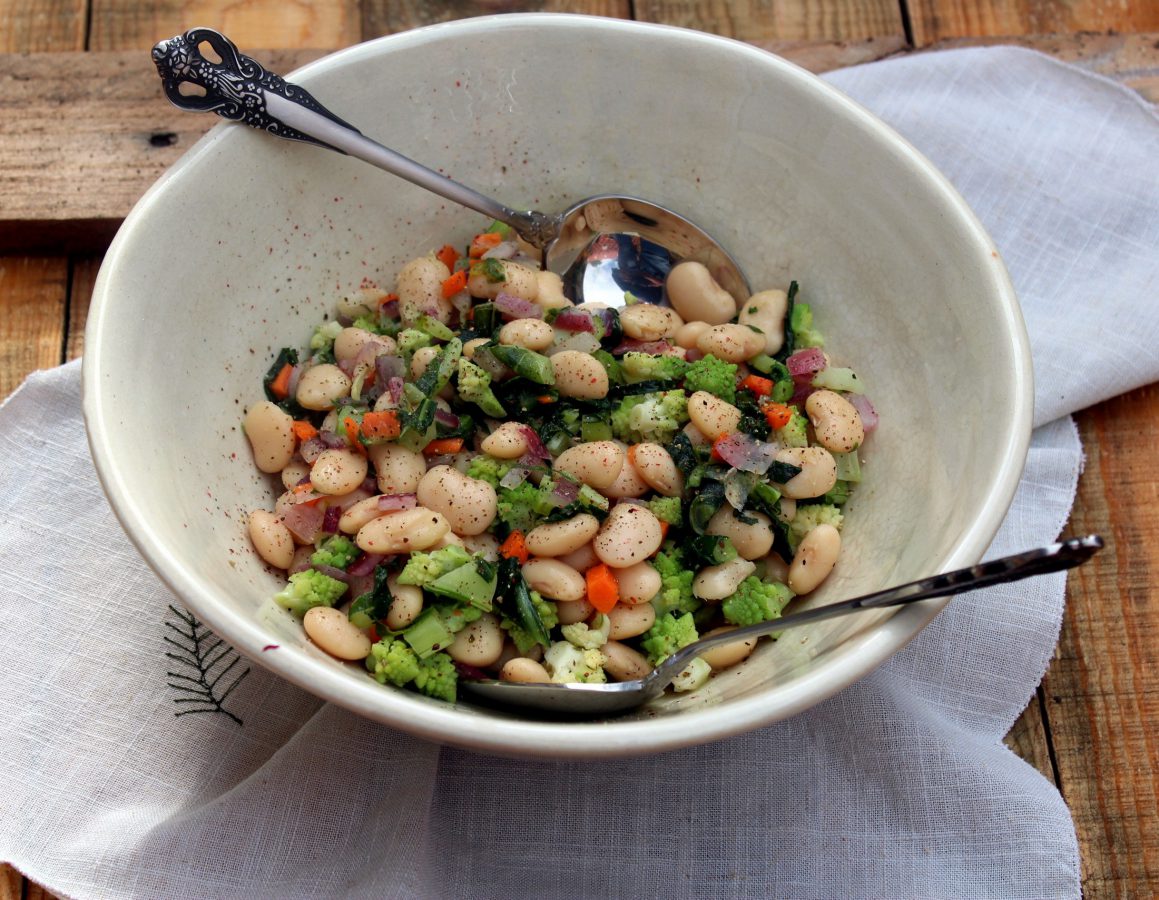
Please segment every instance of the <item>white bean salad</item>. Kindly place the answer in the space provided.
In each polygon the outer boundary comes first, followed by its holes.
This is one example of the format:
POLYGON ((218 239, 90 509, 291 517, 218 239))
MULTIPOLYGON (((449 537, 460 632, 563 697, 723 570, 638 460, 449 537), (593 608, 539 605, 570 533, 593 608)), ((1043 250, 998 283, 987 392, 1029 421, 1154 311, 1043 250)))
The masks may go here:
MULTIPOLYGON (((701 635, 778 618, 791 598, 816 590, 839 562, 844 505, 862 477, 859 452, 878 419, 852 370, 833 364, 795 285, 760 291, 739 306, 699 262, 681 262, 666 277, 667 308, 627 296, 620 310, 572 304, 530 248, 497 223, 460 250, 449 245, 404 265, 392 293, 367 288, 340 303, 336 318, 319 324, 305 349, 283 348, 264 379, 265 397, 248 408, 243 425, 258 468, 280 482, 274 507, 251 512, 247 531, 260 558, 289 576, 276 601, 298 617, 312 643, 338 660, 361 661, 375 680, 453 702, 459 679, 495 678, 521 682, 597 682, 637 678, 701 635)), ((709 650, 685 669, 673 689, 694 690, 715 672, 747 659, 757 642, 749 640, 709 650)))

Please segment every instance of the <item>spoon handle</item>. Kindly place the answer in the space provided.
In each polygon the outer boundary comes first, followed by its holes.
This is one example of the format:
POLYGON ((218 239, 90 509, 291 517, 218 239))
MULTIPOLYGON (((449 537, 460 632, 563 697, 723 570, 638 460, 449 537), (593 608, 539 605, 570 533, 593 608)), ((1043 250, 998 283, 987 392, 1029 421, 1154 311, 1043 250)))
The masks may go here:
POLYGON ((458 204, 510 225, 528 242, 541 248, 556 235, 557 224, 554 218, 534 211, 518 212, 376 142, 325 108, 306 90, 265 69, 260 63, 241 53, 233 42, 215 30, 197 27, 155 45, 151 53, 169 100, 179 108, 191 111, 210 111, 279 137, 313 143, 366 161, 458 204), (202 50, 206 45, 221 61, 213 60, 202 50))
POLYGON ((701 639, 679 650, 657 667, 648 679, 663 688, 694 658, 713 646, 766 635, 786 629, 845 615, 858 610, 896 606, 969 591, 1074 567, 1086 561, 1105 544, 1100 536, 1089 535, 919 580, 859 597, 806 610, 778 619, 736 629, 729 632, 701 639))

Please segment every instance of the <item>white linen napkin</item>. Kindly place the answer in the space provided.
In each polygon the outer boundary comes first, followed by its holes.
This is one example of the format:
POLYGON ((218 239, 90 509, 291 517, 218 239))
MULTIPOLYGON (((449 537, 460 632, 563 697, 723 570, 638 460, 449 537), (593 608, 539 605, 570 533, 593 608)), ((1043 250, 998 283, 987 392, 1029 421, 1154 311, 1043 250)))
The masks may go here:
MULTIPOLYGON (((1058 897, 1079 895, 1079 863, 1073 824, 1057 789, 1000 743, 1043 675, 1057 638, 1066 582, 1057 574, 956 599, 914 642, 874 674, 805 714, 751 734, 659 757, 596 763, 505 760, 432 745, 337 709, 240 660, 221 684, 240 679, 218 711, 196 713, 170 672, 185 672, 169 639, 192 627, 180 606, 136 555, 106 505, 92 469, 80 417, 78 365, 35 375, 0 409, 0 740, 0 857, 56 892, 81 897, 1058 897)), ((1050 543, 1067 520, 1082 454, 1069 412, 1159 377, 1159 252, 1159 120, 1140 100, 1112 83, 1019 49, 987 49, 925 55, 835 72, 829 79, 897 127, 958 185, 1001 247, 1022 301, 1035 354, 1037 425, 1026 474, 991 556, 1050 543)))

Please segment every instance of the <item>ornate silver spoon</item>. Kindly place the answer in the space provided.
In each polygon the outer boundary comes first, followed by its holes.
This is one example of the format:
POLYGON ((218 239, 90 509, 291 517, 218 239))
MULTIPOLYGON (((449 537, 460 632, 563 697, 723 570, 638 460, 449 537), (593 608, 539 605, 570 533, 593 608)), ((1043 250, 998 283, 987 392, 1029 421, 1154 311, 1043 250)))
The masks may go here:
POLYGON ((1104 545, 1098 535, 1090 535, 927 578, 867 595, 806 610, 781 618, 701 639, 679 650, 665 660, 643 679, 605 684, 568 684, 518 683, 493 680, 461 681, 463 689, 496 704, 545 710, 564 715, 583 717, 599 717, 630 710, 658 696, 693 659, 711 648, 849 614, 861 610, 898 606, 932 598, 965 592, 1073 567, 1083 563, 1104 545))
POLYGON ((596 301, 611 306, 622 306, 626 290, 644 301, 663 303, 663 282, 669 268, 681 260, 704 262, 719 284, 742 304, 752 293, 737 263, 707 233, 674 212, 640 198, 609 193, 585 199, 557 215, 511 209, 372 140, 322 106, 307 91, 264 69, 258 62, 242 54, 226 36, 208 28, 196 28, 158 43, 151 52, 171 103, 190 111, 210 111, 283 138, 314 143, 369 162, 447 199, 511 226, 526 241, 543 252, 543 267, 563 276, 565 294, 577 301, 596 301), (221 61, 205 54, 207 46, 221 61))

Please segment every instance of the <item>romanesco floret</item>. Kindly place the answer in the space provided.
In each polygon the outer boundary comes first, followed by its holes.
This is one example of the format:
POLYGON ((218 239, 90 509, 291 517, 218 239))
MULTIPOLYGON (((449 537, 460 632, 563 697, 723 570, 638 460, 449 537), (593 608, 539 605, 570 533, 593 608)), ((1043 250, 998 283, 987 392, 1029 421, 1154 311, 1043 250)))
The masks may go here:
POLYGON ((344 569, 360 554, 360 550, 351 539, 343 535, 333 535, 323 541, 311 556, 310 561, 313 566, 327 565, 335 568, 344 569))
POLYGON ((605 683, 607 679, 603 667, 607 660, 602 651, 597 648, 582 649, 567 641, 561 641, 552 644, 546 651, 544 657, 544 664, 553 682, 560 683, 605 683))
POLYGON ((506 413, 503 407, 496 397, 491 386, 491 377, 488 372, 465 357, 460 357, 457 361, 457 378, 456 385, 459 396, 463 401, 477 404, 486 414, 495 417, 504 417, 506 413))
POLYGON ((285 588, 274 596, 274 601, 300 618, 311 608, 318 606, 332 606, 336 600, 345 593, 347 586, 344 582, 326 575, 314 569, 307 569, 289 576, 289 582, 285 588))
POLYGON ((420 692, 428 696, 450 702, 454 702, 456 698, 458 673, 453 660, 445 653, 438 653, 421 661, 419 670, 413 681, 420 692))
POLYGON ((722 609, 725 620, 740 627, 779 618, 785 605, 795 596, 787 586, 778 582, 767 582, 755 576, 749 576, 738 586, 737 591, 723 602, 722 609))
POLYGON ((502 460, 485 455, 478 455, 470 460, 466 474, 469 477, 487 482, 493 487, 497 488, 501 479, 515 466, 515 460, 502 460))
POLYGON ((797 349, 816 347, 823 347, 824 339, 821 333, 815 329, 811 308, 807 303, 795 302, 790 320, 794 336, 794 344, 797 349))
POLYGON ((323 323, 316 328, 309 342, 309 348, 316 353, 331 353, 335 339, 343 329, 342 324, 334 319, 323 323))
MULTIPOLYGON (((536 639, 525 629, 512 619, 505 616, 500 620, 500 626, 508 635, 515 644, 521 654, 527 654, 537 643, 536 639)), ((559 622, 557 604, 541 597, 539 593, 533 590, 528 592, 533 605, 546 631, 550 632, 559 622)))
POLYGON ((632 395, 624 398, 619 407, 611 412, 610 421, 614 434, 618 439, 630 443, 653 442, 668 444, 677 432, 689 419, 687 409, 687 396, 682 389, 661 392, 632 395))
POLYGON ((581 649, 597 649, 607 643, 610 633, 611 621, 609 617, 603 614, 597 614, 590 626, 585 621, 562 626, 561 631, 565 639, 570 643, 581 649))
POLYGON ((776 429, 774 433, 783 446, 796 448, 805 447, 808 443, 807 433, 808 419, 799 410, 796 406, 791 406, 792 415, 789 421, 780 429, 776 429))
POLYGON ((677 497, 653 497, 648 502, 649 510, 661 521, 673 526, 682 524, 681 498, 677 497))
POLYGON ((359 328, 374 333, 382 333, 383 330, 377 316, 373 314, 366 314, 357 317, 352 323, 352 327, 359 328))
POLYGON ((400 687, 414 680, 421 668, 417 655, 403 640, 388 636, 372 645, 370 654, 366 658, 365 667, 380 684, 390 683, 400 687))
POLYGON ((662 577, 662 589, 651 601, 658 615, 673 612, 685 613, 693 612, 702 606, 702 601, 695 597, 692 589, 694 573, 683 565, 679 552, 674 550, 670 552, 661 550, 650 562, 662 577))
POLYGON ((685 376, 684 388, 689 394, 699 391, 705 391, 733 404, 735 400, 737 366, 711 355, 706 355, 689 366, 685 376))
POLYGON ((454 544, 429 552, 418 551, 411 554, 407 563, 398 577, 398 582, 422 587, 453 570, 472 562, 472 555, 462 547, 454 544))
POLYGON ((642 637, 641 647, 647 654, 652 665, 657 665, 677 650, 697 640, 699 637, 692 614, 687 613, 677 616, 669 612, 657 617, 655 623, 642 637))
POLYGON ((660 381, 677 380, 684 377, 689 365, 685 360, 675 356, 665 355, 656 355, 635 351, 629 351, 619 360, 621 369, 628 383, 652 380, 660 381))
POLYGON ((414 328, 406 328, 399 332, 396 338, 399 353, 409 359, 417 350, 432 345, 432 339, 429 334, 414 328))
POLYGON ((498 492, 497 511, 497 518, 511 530, 518 530, 526 533, 535 525, 540 515, 538 511, 541 495, 540 490, 528 480, 512 488, 500 488, 498 492))
POLYGON ((807 533, 820 524, 829 524, 840 530, 844 517, 842 512, 836 505, 822 504, 797 505, 795 516, 788 525, 788 538, 790 545, 794 550, 807 533))
POLYGON ((449 632, 456 634, 469 624, 479 619, 483 615, 483 610, 472 605, 460 606, 452 604, 440 604, 435 606, 442 622, 449 632))

